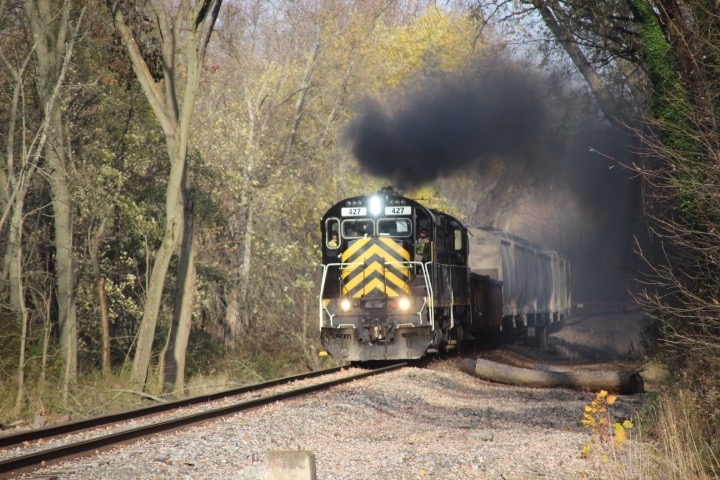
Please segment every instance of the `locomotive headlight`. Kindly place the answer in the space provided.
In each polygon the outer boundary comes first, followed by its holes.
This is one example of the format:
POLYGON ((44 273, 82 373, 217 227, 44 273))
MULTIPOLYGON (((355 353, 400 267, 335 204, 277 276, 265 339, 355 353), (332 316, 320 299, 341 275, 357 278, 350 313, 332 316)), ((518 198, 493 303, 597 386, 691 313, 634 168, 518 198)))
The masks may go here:
POLYGON ((382 202, 381 198, 377 196, 374 196, 369 199, 369 210, 371 215, 376 216, 380 215, 382 211, 382 202))
POLYGON ((352 307, 352 303, 349 299, 345 298, 343 298, 340 302, 340 306, 341 310, 346 312, 350 310, 352 307))
POLYGON ((401 310, 406 311, 410 309, 411 303, 409 299, 405 297, 403 297, 398 300, 398 306, 401 310))

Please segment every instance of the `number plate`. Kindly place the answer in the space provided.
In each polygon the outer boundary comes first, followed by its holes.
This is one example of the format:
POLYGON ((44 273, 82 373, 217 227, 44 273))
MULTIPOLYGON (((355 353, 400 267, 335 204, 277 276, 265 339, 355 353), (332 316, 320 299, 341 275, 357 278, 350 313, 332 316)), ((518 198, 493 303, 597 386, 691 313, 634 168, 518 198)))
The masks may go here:
POLYGON ((407 206, 396 206, 392 207, 386 206, 385 209, 385 215, 410 215, 413 207, 407 206))
POLYGON ((341 215, 344 217, 361 216, 365 216, 367 215, 366 211, 366 207, 345 207, 341 209, 341 215))

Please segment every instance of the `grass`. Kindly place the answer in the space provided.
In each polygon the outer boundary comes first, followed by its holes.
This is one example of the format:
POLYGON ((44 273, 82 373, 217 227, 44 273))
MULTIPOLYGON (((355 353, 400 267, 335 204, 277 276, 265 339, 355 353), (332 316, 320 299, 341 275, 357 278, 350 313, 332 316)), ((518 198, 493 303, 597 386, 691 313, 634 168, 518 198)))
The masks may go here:
POLYGON ((718 459, 714 456, 712 446, 706 438, 708 418, 698 406, 694 395, 685 390, 676 390, 664 394, 659 401, 656 415, 652 418, 654 422, 658 454, 653 457, 655 478, 678 480, 691 479, 711 479, 718 478, 718 459))
MULTIPOLYGON (((594 462, 595 474, 592 478, 636 480, 644 479, 671 480, 708 480, 720 478, 720 463, 715 453, 717 447, 712 430, 712 421, 698 397, 687 389, 676 384, 667 386, 664 390, 647 393, 643 407, 634 419, 636 428, 629 431, 629 441, 614 447, 608 445, 603 449, 599 449, 589 460, 594 462), (605 461, 601 461, 601 456, 605 456, 605 461)), ((656 369, 665 378, 665 369, 661 366, 656 369)))
MULTIPOLYGON (((84 418, 128 410, 155 403, 157 398, 174 399, 174 395, 163 391, 162 385, 157 381, 157 373, 151 372, 144 391, 133 388, 129 373, 123 370, 105 374, 97 370, 80 373, 78 384, 69 397, 64 400, 59 374, 49 375, 48 380, 43 382, 28 380, 25 385, 26 401, 19 410, 15 406, 16 381, 9 374, 0 379, 0 391, 4 392, 0 400, 0 424, 36 425, 43 423, 56 423, 73 419, 84 418)), ((304 363, 289 355, 257 355, 252 357, 232 351, 220 358, 208 372, 196 372, 186 377, 185 392, 186 396, 195 396, 305 372, 304 363)))

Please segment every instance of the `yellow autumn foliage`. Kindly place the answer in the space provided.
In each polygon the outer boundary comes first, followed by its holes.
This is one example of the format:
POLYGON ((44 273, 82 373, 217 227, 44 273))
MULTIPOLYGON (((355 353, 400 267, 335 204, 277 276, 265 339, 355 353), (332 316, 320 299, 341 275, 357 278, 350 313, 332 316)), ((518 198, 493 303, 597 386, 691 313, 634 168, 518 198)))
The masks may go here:
POLYGON ((623 443, 627 440, 627 433, 624 427, 621 424, 617 423, 613 425, 614 433, 614 441, 616 445, 623 443))
POLYGON ((464 65, 479 55, 480 50, 474 23, 469 17, 434 6, 407 25, 391 26, 385 25, 377 27, 383 31, 374 37, 376 41, 368 44, 364 55, 370 67, 369 71, 376 72, 374 91, 381 92, 395 88, 409 79, 421 74, 447 73, 460 71, 464 65))
MULTIPOLYGON (((613 448, 617 448, 622 444, 628 440, 628 435, 627 430, 633 427, 633 423, 629 419, 622 422, 614 422, 610 406, 615 404, 617 400, 617 395, 609 395, 607 391, 601 390, 591 402, 591 403, 583 408, 583 418, 580 422, 593 433, 588 444, 584 445, 580 453, 582 458, 588 457, 592 449, 593 444, 599 445, 612 443, 613 448)), ((604 453, 603 460, 607 457, 604 453)))

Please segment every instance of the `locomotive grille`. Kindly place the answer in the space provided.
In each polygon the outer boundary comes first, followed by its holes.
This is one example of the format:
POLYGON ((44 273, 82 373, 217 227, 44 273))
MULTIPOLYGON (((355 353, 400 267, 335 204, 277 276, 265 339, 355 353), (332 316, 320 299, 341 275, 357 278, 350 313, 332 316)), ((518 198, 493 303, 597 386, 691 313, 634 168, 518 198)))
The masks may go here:
POLYGON ((410 253, 394 240, 387 238, 363 238, 358 240, 342 253, 342 262, 354 264, 342 270, 343 294, 356 298, 377 293, 391 297, 396 297, 411 291, 408 284, 409 270, 407 266, 395 262, 405 262, 410 260, 410 253))

